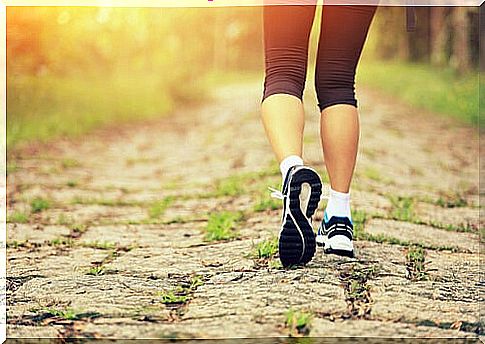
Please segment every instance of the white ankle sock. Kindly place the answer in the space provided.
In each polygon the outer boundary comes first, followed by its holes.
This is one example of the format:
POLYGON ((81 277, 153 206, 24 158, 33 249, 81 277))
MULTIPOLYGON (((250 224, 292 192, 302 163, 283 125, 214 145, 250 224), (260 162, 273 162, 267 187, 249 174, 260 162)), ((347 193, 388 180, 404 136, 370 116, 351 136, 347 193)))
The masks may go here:
POLYGON ((303 161, 302 158, 296 155, 291 155, 285 158, 284 158, 280 164, 280 169, 282 176, 283 180, 283 182, 290 168, 294 166, 301 165, 303 165, 303 161))
POLYGON ((346 193, 338 192, 330 188, 330 196, 325 210, 326 216, 326 221, 330 220, 332 216, 347 217, 351 220, 350 199, 350 192, 346 193))

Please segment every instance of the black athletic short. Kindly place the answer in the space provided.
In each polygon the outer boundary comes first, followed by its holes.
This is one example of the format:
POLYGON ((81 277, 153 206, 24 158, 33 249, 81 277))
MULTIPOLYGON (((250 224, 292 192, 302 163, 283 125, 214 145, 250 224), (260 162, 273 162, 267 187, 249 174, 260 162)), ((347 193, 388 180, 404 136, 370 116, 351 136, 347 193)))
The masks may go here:
MULTIPOLYGON (((324 5, 316 64, 315 77, 315 84, 320 110, 334 104, 349 104, 357 107, 354 84, 356 67, 373 17, 377 6, 357 5, 348 6, 338 5, 324 5)), ((265 58, 265 76, 263 100, 274 94, 289 94, 302 99, 307 69, 308 43, 316 6, 308 5, 267 5, 263 10, 265 58)))

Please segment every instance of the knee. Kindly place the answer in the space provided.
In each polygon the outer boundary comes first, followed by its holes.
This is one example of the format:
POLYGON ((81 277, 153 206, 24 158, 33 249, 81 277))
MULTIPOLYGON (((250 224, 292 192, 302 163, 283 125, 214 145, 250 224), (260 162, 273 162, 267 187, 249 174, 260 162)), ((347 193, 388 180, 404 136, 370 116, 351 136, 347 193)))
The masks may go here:
POLYGON ((282 49, 276 48, 266 50, 265 65, 265 78, 264 85, 263 100, 272 95, 277 94, 288 94, 302 99, 305 84, 307 61, 306 49, 290 49, 286 48, 282 49))
POLYGON ((315 85, 320 112, 329 106, 339 104, 348 104, 357 107, 357 101, 355 95, 355 68, 347 68, 343 67, 339 68, 335 65, 334 68, 328 68, 332 64, 325 64, 325 67, 321 68, 317 68, 315 76, 315 85))

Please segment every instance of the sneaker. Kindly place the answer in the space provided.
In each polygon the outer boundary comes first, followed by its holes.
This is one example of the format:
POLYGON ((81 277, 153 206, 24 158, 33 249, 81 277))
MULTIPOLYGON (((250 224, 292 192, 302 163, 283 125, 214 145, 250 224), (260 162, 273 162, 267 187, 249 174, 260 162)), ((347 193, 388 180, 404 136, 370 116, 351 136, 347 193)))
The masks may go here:
POLYGON ((324 253, 350 257, 354 257, 353 242, 352 243, 353 235, 353 225, 351 220, 347 217, 332 216, 329 220, 326 213, 318 230, 316 241, 318 246, 323 246, 324 253))
POLYGON ((312 227, 311 222, 312 217, 318 207, 322 190, 322 185, 320 177, 315 170, 305 166, 294 166, 288 172, 284 181, 281 192, 271 188, 272 196, 283 200, 283 212, 281 229, 279 233, 279 255, 281 262, 284 267, 297 264, 306 264, 313 258, 316 247, 315 234, 312 227))

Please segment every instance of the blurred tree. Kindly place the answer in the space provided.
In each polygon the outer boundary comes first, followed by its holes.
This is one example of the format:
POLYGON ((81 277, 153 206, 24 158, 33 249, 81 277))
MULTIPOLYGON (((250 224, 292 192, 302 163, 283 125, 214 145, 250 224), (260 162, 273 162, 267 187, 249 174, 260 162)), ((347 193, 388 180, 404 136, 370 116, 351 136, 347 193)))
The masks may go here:
POLYGON ((470 39, 469 34, 468 7, 456 7, 452 9, 453 42, 452 55, 450 61, 451 65, 460 73, 466 72, 471 68, 470 57, 470 48, 469 43, 470 39))
POLYGON ((430 33, 431 55, 431 63, 437 66, 441 66, 445 65, 447 56, 446 52, 446 48, 449 29, 447 23, 447 19, 448 9, 444 7, 434 7, 430 9, 430 33))

